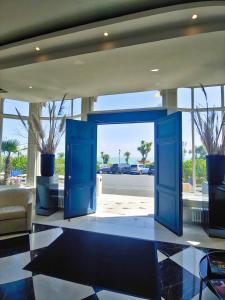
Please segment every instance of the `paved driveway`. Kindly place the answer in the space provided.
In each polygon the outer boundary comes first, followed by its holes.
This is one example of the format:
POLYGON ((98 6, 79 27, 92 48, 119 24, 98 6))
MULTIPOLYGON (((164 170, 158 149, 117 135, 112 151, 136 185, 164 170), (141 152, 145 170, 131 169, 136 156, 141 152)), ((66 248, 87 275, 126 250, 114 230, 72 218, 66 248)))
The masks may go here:
POLYGON ((103 194, 108 194, 127 195, 136 196, 149 197, 153 197, 154 195, 154 176, 148 175, 130 175, 120 174, 122 175, 116 174, 102 174, 103 186, 103 194))

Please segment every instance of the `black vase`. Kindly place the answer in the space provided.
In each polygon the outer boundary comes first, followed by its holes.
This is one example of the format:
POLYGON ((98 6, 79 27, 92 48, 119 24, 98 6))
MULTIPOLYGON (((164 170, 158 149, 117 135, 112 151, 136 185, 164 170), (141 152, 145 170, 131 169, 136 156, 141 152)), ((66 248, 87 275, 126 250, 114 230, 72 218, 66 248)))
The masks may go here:
POLYGON ((214 155, 207 155, 206 157, 207 175, 208 184, 211 185, 220 185, 224 181, 225 169, 225 155, 222 155, 216 154, 214 155))
POLYGON ((55 167, 55 154, 41 154, 41 176, 44 176, 49 177, 54 175, 55 167))

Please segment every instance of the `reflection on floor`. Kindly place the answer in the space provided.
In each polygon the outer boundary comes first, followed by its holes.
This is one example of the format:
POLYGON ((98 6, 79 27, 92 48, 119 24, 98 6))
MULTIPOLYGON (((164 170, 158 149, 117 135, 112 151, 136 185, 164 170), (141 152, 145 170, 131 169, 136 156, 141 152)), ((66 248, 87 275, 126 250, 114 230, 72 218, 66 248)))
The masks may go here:
POLYGON ((154 203, 152 198, 114 195, 104 195, 98 199, 97 206, 97 212, 94 214, 82 217, 75 218, 70 221, 63 219, 63 211, 60 211, 48 217, 34 216, 34 222, 69 228, 79 229, 111 234, 140 238, 151 240, 155 240, 168 242, 172 241, 176 243, 212 248, 225 249, 225 239, 213 239, 208 237, 208 236, 201 226, 195 225, 184 225, 184 234, 182 237, 178 237, 163 226, 156 222, 155 222, 152 214, 154 210, 154 203))
MULTIPOLYGON (((115 291, 105 289, 81 284, 63 279, 58 278, 41 274, 32 273, 23 269, 30 261, 36 257, 64 232, 70 229, 48 226, 49 225, 33 224, 33 233, 17 237, 6 239, 1 239, 0 244, 0 299, 9 300, 22 300, 26 299, 47 300, 53 299, 56 300, 72 300, 86 299, 129 300, 142 299, 134 296, 119 293, 115 291)), ((169 243, 153 241, 157 250, 157 255, 162 299, 175 300, 183 299, 184 300, 198 300, 199 286, 199 282, 198 265, 199 261, 210 249, 198 248, 191 246, 169 243)), ((205 299, 215 299, 208 289, 204 290, 205 299)))

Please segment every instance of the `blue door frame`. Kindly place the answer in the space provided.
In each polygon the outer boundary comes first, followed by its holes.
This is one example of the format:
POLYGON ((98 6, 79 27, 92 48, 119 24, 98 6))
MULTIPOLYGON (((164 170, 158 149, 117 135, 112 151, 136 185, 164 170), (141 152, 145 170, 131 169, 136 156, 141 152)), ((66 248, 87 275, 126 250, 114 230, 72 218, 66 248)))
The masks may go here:
MULTIPOLYGON (((180 112, 168 116, 167 110, 163 109, 158 109, 154 110, 146 110, 118 112, 92 113, 89 114, 86 123, 97 125, 118 124, 155 122, 155 161, 156 165, 155 202, 155 211, 156 209, 155 220, 157 221, 178 235, 182 235, 183 220, 182 209, 181 189, 182 177, 182 159, 181 116, 180 112), (174 160, 174 172, 176 173, 172 179, 171 172, 166 172, 167 168, 171 166, 171 160, 174 160), (173 180, 176 179, 167 186, 160 183, 166 180, 173 180), (163 161, 164 162, 163 166, 159 163, 163 161), (168 158, 167 160, 168 153, 170 153, 168 158)), ((71 213, 70 208, 74 199, 67 195, 68 202, 65 206, 67 211, 64 211, 64 215, 68 218, 84 214, 79 211, 79 206, 75 205, 77 212, 75 213, 71 213)), ((92 202, 92 209, 89 213, 88 209, 86 214, 96 211, 95 210, 95 197, 92 192, 92 199, 86 203, 92 202)), ((65 159, 67 167, 72 160, 72 156, 65 159)), ((67 177, 72 177, 65 173, 65 188, 68 187, 67 177)), ((96 165, 96 158, 90 167, 95 171, 96 165)), ((80 199, 77 199, 78 203, 81 203, 80 199)), ((68 139, 67 143, 71 142, 68 139)), ((78 193, 74 192, 75 196, 78 193)), ((97 142, 96 140, 95 145, 96 147, 97 142)), ((80 126, 86 126, 85 124, 80 126)))
POLYGON ((146 110, 136 111, 130 110, 132 111, 118 112, 94 113, 90 113, 88 116, 88 121, 94 122, 98 125, 111 124, 118 124, 133 123, 137 123, 154 122, 163 117, 167 116, 167 110, 163 109, 158 109, 156 110, 146 110))

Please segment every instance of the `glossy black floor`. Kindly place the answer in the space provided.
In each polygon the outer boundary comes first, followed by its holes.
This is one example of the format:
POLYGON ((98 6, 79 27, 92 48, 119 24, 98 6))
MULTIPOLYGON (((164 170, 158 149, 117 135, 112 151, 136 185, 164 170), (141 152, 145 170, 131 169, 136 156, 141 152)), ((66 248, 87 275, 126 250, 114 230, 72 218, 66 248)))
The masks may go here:
POLYGON ((34 224, 32 233, 22 236, 8 239, 0 240, 0 299, 9 300, 15 300, 34 299, 38 300, 47 299, 66 299, 140 299, 153 299, 157 299, 157 281, 159 285, 159 291, 163 299, 183 300, 198 299, 200 281, 198 275, 198 260, 210 250, 183 245, 154 241, 148 241, 110 236, 71 229, 60 228, 46 225, 34 224), (72 289, 76 282, 90 285, 89 291, 85 285, 76 286, 76 292, 72 289), (29 267, 32 272, 27 272, 22 269, 33 260, 29 267), (79 267, 80 274, 72 271, 74 267, 73 263, 79 267), (100 268, 96 278, 96 267, 100 268), (49 236, 50 244, 46 243, 49 236), (128 296, 133 294, 136 298, 128 296), (62 295, 63 289, 65 289, 64 295, 62 295), (23 264, 20 260, 25 259, 23 264), (95 275, 87 277, 88 274, 95 275), (104 256, 104 252, 109 254, 104 256), (49 283, 45 285, 45 281, 49 283))
POLYGON ((156 247, 154 242, 99 233, 77 230, 68 229, 61 235, 48 247, 30 263, 24 269, 35 273, 39 273, 79 283, 123 292, 145 298, 156 299, 160 299, 159 276, 156 247))

